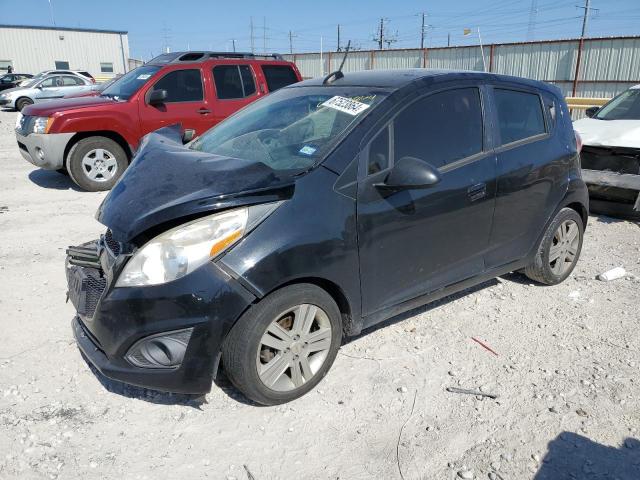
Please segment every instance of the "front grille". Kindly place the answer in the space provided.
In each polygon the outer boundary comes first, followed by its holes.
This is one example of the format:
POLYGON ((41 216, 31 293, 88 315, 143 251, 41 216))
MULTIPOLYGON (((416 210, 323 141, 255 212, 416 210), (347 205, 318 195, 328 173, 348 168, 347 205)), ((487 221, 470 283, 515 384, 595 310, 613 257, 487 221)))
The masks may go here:
POLYGON ((36 117, 33 116, 23 115, 18 125, 16 125, 16 130, 20 135, 26 136, 33 131, 33 125, 36 117))
POLYGON ((26 151, 24 152, 28 152, 28 150, 25 144, 24 144, 20 142, 18 142, 18 145, 20 149, 26 151))
POLYGON ((88 317, 93 317, 98 303, 106 287, 106 278, 102 277, 95 277, 91 275, 87 275, 85 286, 86 284, 85 313, 88 317))
POLYGON ((110 229, 108 229, 105 234, 104 237, 104 241, 106 245, 113 254, 114 256, 118 256, 119 255, 121 251, 121 247, 120 243, 113 239, 112 233, 110 229))

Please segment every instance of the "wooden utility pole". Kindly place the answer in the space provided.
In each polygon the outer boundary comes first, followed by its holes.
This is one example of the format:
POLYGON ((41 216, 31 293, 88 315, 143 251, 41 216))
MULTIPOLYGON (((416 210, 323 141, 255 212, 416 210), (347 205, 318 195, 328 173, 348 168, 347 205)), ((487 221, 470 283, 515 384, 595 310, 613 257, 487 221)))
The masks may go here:
POLYGON ((340 40, 340 24, 338 24, 337 27, 337 52, 339 52, 341 51, 340 40))
POLYGON ((422 16, 421 33, 421 44, 420 48, 423 49, 424 49, 425 31, 425 14, 426 13, 422 12, 422 16))
POLYGON ((579 42, 576 62, 576 66, 573 83, 572 92, 572 96, 576 96, 577 92, 577 88, 579 80, 581 61, 582 53, 584 45, 584 40, 587 33, 588 21, 589 14, 591 10, 597 10, 590 6, 592 0, 585 0, 585 6, 579 8, 584 8, 584 14, 581 35, 579 42))
POLYGON ((291 30, 289 32, 289 36, 290 52, 292 55, 293 51, 292 40, 293 35, 291 30))
POLYGON ((384 38, 384 18, 381 18, 380 20, 379 35, 378 40, 379 50, 383 50, 384 38))

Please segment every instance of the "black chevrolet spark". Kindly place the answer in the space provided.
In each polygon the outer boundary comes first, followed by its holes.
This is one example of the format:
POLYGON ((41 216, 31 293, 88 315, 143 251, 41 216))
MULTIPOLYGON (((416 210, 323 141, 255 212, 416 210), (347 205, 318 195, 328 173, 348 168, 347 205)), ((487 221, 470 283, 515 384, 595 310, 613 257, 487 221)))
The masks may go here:
POLYGON ((78 312, 72 325, 79 348, 103 375, 125 382, 164 391, 200 394, 208 392, 219 367, 245 396, 263 405, 287 402, 309 392, 328 373, 343 339, 395 315, 508 272, 521 271, 537 282, 550 285, 561 282, 571 274, 580 254, 588 210, 588 194, 580 173, 578 144, 566 105, 558 88, 539 82, 492 74, 417 69, 336 74, 286 87, 252 104, 184 146, 179 127, 168 127, 146 136, 132 164, 98 209, 97 219, 108 228, 99 240, 68 249, 67 270, 69 296, 78 312))

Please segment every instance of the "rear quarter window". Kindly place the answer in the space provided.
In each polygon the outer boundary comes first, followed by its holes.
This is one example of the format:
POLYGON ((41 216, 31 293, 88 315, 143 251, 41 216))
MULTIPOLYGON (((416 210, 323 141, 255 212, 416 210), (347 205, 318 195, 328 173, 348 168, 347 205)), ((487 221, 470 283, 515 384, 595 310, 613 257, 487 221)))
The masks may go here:
POLYGON ((518 141, 546 133, 546 129, 540 96, 538 94, 521 91, 495 88, 494 95, 498 117, 498 122, 501 140, 501 145, 509 144, 518 141))
POLYGON ((292 67, 285 65, 263 65, 262 68, 267 84, 269 91, 273 91, 287 86, 294 83, 298 82, 298 79, 292 67))

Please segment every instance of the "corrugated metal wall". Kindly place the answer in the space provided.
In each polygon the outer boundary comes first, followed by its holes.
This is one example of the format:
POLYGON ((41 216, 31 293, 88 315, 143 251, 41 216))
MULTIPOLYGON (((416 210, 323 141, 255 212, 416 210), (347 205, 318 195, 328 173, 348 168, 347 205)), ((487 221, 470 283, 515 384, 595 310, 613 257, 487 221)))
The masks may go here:
MULTIPOLYGON (((572 94, 580 41, 575 39, 558 41, 484 45, 484 60, 488 69, 493 72, 530 78, 554 83, 568 96, 572 94)), ((640 83, 640 37, 586 39, 583 46, 579 79, 576 90, 576 96, 593 97, 612 97, 636 83, 640 83)), ((424 49, 356 51, 349 54, 344 68, 344 72, 371 69, 417 68, 422 67, 448 69, 483 70, 483 60, 479 46, 424 49)), ((322 69, 317 53, 285 55, 287 59, 295 62, 305 78, 317 77, 337 69, 343 54, 334 52, 324 54, 322 69)))
POLYGON ((126 34, 86 31, 34 28, 22 28, 0 27, 0 61, 10 61, 15 71, 34 74, 44 70, 54 69, 56 60, 69 62, 69 68, 76 70, 88 70, 93 76, 109 76, 119 73, 124 73, 125 69, 124 63, 129 57, 128 38, 126 34), (112 73, 101 72, 101 63, 111 63, 114 68, 112 73))

